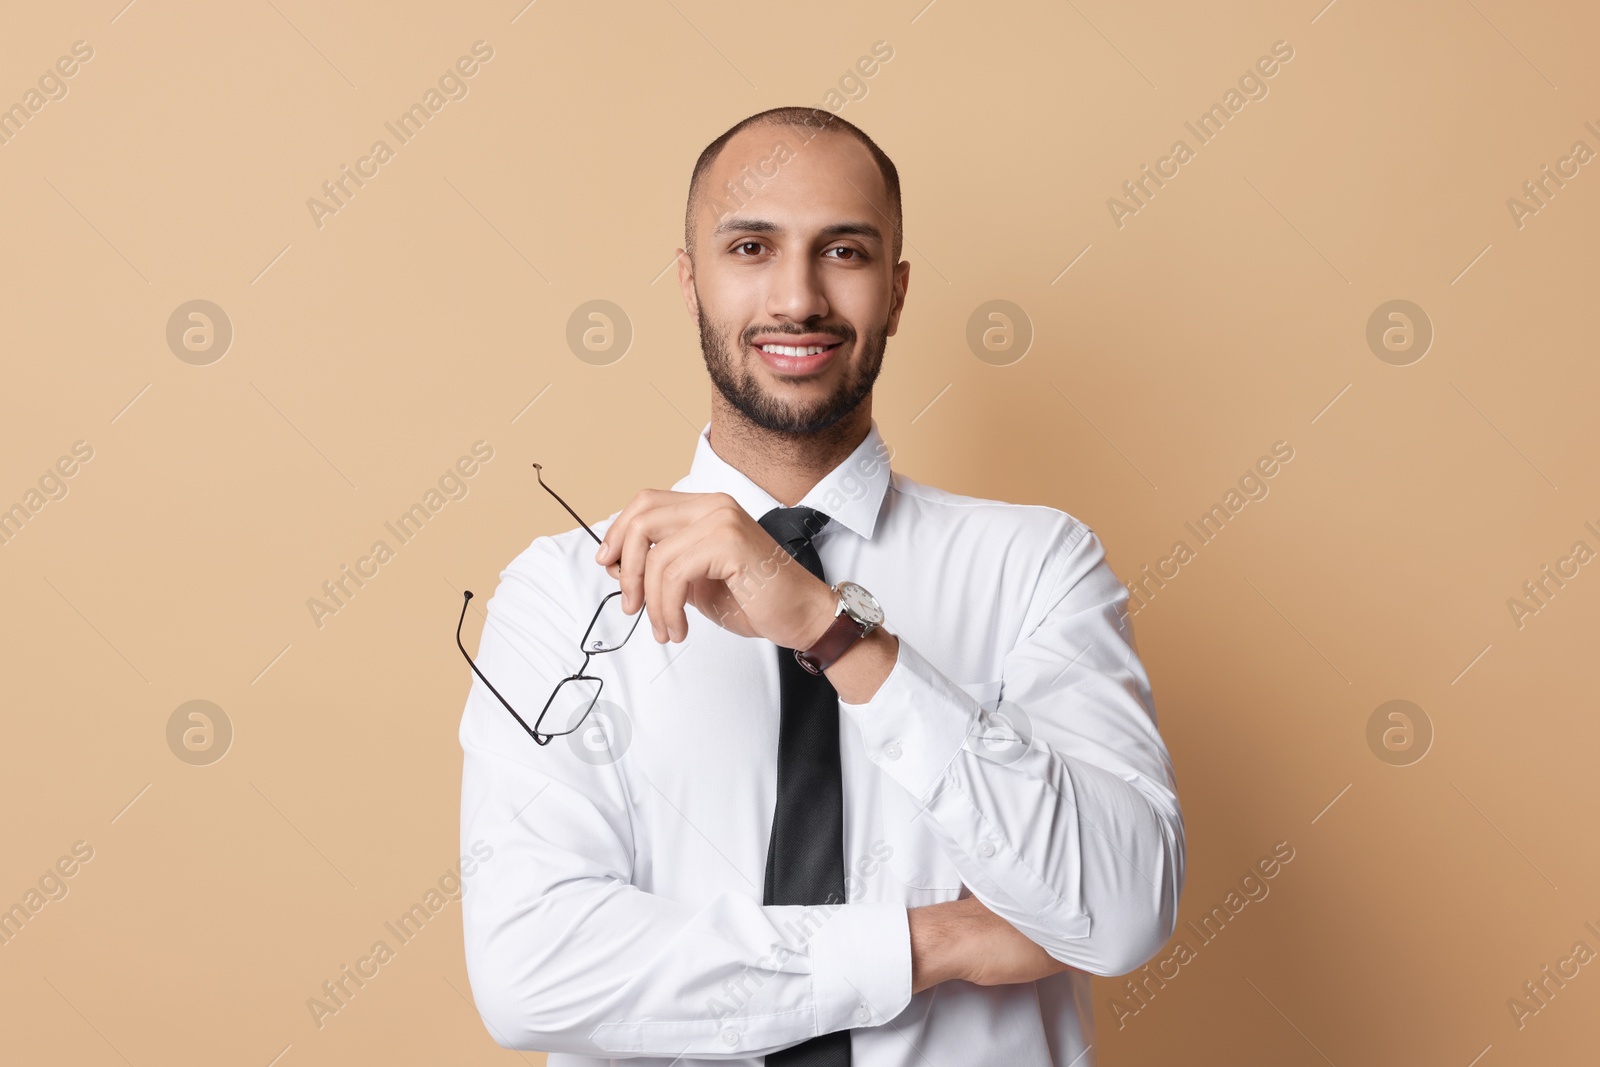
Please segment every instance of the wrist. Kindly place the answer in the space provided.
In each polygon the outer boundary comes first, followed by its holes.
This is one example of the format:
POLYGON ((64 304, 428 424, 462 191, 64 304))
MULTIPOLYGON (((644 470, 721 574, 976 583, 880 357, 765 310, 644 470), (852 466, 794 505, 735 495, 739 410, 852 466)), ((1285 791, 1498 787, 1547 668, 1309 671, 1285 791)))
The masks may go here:
POLYGON ((908 909, 908 927, 910 934, 912 966, 912 995, 943 982, 966 978, 962 956, 964 907, 962 899, 938 904, 908 909))
POLYGON ((812 603, 808 613, 809 619, 798 644, 791 646, 802 651, 813 647, 823 636, 833 623, 839 604, 839 596, 827 583, 817 580, 812 598, 812 603))
POLYGON ((796 652, 804 669, 827 676, 841 699, 851 703, 863 703, 870 698, 893 669, 898 657, 898 639, 883 628, 883 611, 870 593, 854 583, 842 581, 831 587, 819 581, 815 585, 826 599, 818 603, 827 605, 827 615, 816 626, 814 639, 796 652))
POLYGON ((824 671, 841 701, 852 704, 863 704, 870 701, 893 670, 898 658, 898 636, 879 626, 865 637, 858 640, 824 671))

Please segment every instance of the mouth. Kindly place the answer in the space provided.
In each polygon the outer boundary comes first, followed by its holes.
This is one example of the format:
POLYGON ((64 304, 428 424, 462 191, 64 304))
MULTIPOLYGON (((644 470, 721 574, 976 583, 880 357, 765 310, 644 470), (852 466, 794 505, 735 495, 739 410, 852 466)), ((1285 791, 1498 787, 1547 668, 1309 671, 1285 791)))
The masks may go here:
POLYGON ((776 343, 765 343, 753 345, 764 363, 777 374, 788 376, 801 377, 819 373, 830 361, 843 344, 842 340, 829 343, 791 345, 776 343))

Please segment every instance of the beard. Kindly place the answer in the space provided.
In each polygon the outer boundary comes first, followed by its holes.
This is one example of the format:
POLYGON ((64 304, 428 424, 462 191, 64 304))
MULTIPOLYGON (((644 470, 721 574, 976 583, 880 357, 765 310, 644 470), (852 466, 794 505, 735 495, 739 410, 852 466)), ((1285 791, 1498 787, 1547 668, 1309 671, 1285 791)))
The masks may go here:
MULTIPOLYGON (((848 365, 832 394, 805 403, 788 401, 764 390, 748 363, 732 354, 726 339, 736 331, 719 328, 707 319, 703 305, 697 301, 700 338, 709 377, 725 399, 750 422, 769 432, 791 435, 812 435, 828 429, 853 412, 870 393, 880 372, 887 341, 887 322, 869 332, 855 362, 848 365)), ((740 339, 741 352, 752 351, 749 339, 759 334, 788 333, 823 333, 838 337, 846 345, 856 340, 857 334, 848 324, 835 328, 795 329, 750 328, 740 339)))

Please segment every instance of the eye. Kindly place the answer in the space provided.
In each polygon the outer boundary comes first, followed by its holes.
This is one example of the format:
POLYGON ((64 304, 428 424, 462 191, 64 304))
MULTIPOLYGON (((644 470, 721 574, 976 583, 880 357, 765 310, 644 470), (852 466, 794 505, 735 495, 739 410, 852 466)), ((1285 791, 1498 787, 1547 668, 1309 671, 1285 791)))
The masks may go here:
POLYGON ((859 250, 849 246, 835 246, 824 253, 825 256, 833 252, 839 252, 848 253, 848 256, 836 257, 847 261, 858 261, 865 258, 865 255, 859 250))
POLYGON ((733 248, 734 254, 743 254, 742 250, 749 249, 759 250, 764 247, 760 242, 751 240, 740 243, 733 248))

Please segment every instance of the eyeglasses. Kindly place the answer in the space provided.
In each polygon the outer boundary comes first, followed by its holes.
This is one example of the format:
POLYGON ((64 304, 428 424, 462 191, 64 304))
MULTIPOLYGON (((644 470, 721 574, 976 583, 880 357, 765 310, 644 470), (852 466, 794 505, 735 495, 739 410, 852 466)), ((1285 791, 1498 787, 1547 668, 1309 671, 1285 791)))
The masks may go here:
MULTIPOLYGON (((584 658, 578 670, 558 683, 532 728, 482 673, 462 643, 461 632, 468 604, 474 594, 469 590, 464 592, 462 609, 456 632, 456 644, 476 675, 538 745, 547 745, 553 738, 570 734, 578 730, 599 701, 603 681, 586 673, 591 657, 621 649, 645 614, 643 606, 631 617, 622 611, 621 589, 604 596, 578 644, 584 658), (553 712, 557 721, 574 723, 566 729, 541 733, 540 726, 553 712)), ((542 465, 533 463, 540 485, 600 544, 601 539, 570 506, 542 481, 542 465)))

